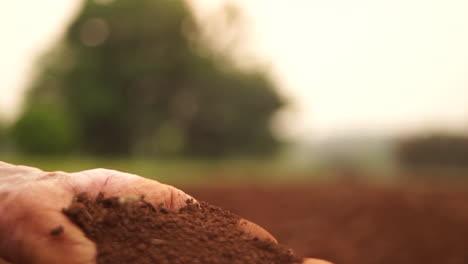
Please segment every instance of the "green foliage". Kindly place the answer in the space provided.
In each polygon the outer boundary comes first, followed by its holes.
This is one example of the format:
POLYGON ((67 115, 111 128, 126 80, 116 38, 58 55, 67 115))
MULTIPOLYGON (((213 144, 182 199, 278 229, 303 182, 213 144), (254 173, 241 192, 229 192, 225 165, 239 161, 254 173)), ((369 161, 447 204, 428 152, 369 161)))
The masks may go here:
MULTIPOLYGON (((261 154, 273 152, 277 144, 271 133, 269 123, 272 116, 283 104, 267 74, 261 70, 247 71, 235 67, 229 58, 230 54, 219 54, 201 55, 200 50, 209 50, 209 45, 203 42, 193 43, 199 30, 189 9, 182 0, 115 0, 105 4, 95 1, 87 0, 79 14, 68 30, 62 43, 42 60, 42 72, 33 86, 28 97, 28 104, 64 105, 67 116, 55 116, 53 120, 48 120, 44 112, 36 113, 32 110, 26 111, 17 126, 33 126, 38 134, 43 135, 50 133, 72 133, 69 137, 62 134, 62 147, 56 147, 54 151, 66 150, 76 136, 69 130, 58 130, 58 124, 68 119, 76 120, 82 140, 81 149, 91 154, 112 155, 169 155, 224 156, 240 154, 261 154), (40 119, 54 127, 48 128, 46 124, 38 125, 40 119)), ((21 133, 16 136, 25 150, 47 151, 43 136, 28 137, 29 148, 25 144, 25 135, 19 127, 15 133, 21 133)))
POLYGON ((1 154, 0 160, 13 164, 26 164, 29 166, 40 168, 45 171, 59 171, 73 172, 85 170, 93 168, 112 168, 121 171, 132 173, 169 184, 205 184, 212 183, 213 179, 217 177, 221 177, 229 182, 248 183, 280 182, 305 181, 325 181, 330 179, 326 177, 326 174, 318 172, 316 167, 306 167, 281 159, 265 159, 263 158, 257 159, 249 157, 248 159, 224 159, 220 160, 206 159, 186 159, 172 158, 168 159, 148 158, 126 158, 92 157, 84 155, 58 155, 54 156, 36 155, 15 155, 1 154))
POLYGON ((4 125, 0 120, 0 150, 2 149, 5 143, 6 137, 6 130, 4 125))
POLYGON ((24 112, 20 119, 16 122, 12 128, 12 136, 16 143, 17 147, 22 153, 37 154, 58 154, 71 153, 77 145, 78 138, 76 125, 71 121, 69 116, 61 109, 52 105, 32 105, 28 110, 24 112))
POLYGON ((464 136, 438 134, 434 134, 429 136, 419 136, 408 138, 400 142, 397 151, 397 156, 402 166, 411 169, 444 168, 468 168, 468 137, 464 136))

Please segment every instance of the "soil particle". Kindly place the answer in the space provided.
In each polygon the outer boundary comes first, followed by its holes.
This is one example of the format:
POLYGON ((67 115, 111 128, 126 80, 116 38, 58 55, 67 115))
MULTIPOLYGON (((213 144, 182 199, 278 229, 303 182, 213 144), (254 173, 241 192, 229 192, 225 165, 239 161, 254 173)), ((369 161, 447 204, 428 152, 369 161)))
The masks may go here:
POLYGON ((131 199, 130 204, 117 197, 106 198, 101 194, 93 201, 89 200, 84 193, 75 198, 71 206, 63 211, 72 221, 80 227, 88 238, 96 243, 98 252, 97 259, 97 264, 117 264, 121 263, 150 264, 239 264, 251 263, 262 264, 283 264, 300 263, 301 259, 293 255, 291 250, 283 246, 275 244, 270 241, 261 240, 243 232, 239 227, 239 217, 228 211, 205 203, 198 204, 188 200, 186 206, 177 211, 171 211, 161 206, 156 207, 145 201, 143 197, 137 200, 131 199))
POLYGON ((55 236, 59 236, 62 232, 63 234, 64 229, 63 226, 60 225, 50 231, 50 235, 55 236))

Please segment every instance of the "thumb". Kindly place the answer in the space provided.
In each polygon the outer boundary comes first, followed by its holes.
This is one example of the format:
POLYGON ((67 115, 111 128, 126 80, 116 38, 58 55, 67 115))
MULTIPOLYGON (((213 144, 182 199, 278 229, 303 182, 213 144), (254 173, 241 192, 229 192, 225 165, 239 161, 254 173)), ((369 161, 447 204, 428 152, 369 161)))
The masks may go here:
MULTIPOLYGON (((256 224, 245 219, 241 219, 239 223, 240 226, 243 231, 256 237, 263 240, 269 240, 275 243, 278 243, 276 239, 267 231, 261 227, 256 224)), ((332 263, 324 260, 312 258, 307 258, 303 260, 302 264, 334 264, 332 263)))

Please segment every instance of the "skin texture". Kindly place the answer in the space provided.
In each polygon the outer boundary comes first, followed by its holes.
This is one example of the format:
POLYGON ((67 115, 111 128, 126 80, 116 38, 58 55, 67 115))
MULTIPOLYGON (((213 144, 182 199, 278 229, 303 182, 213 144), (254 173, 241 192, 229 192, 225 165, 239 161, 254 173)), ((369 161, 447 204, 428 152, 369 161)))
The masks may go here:
MULTIPOLYGON (((75 173, 55 172, 44 172, 38 169, 24 166, 17 166, 0 162, 0 264, 7 263, 56 264, 95 264, 96 248, 94 244, 84 236, 81 230, 63 215, 61 210, 67 207, 75 195, 85 192, 91 197, 95 197, 98 193, 103 192, 107 196, 137 197, 145 194, 145 199, 154 204, 164 203, 167 208, 175 210, 185 205, 185 201, 191 197, 183 192, 171 186, 131 174, 105 169, 95 169, 75 173), (63 232, 57 236, 50 235, 51 230, 63 227, 63 232)), ((247 232, 262 239, 269 239, 276 242, 275 238, 264 229, 249 221, 242 219, 239 224, 247 232)), ((302 264, 331 264, 322 260, 307 259, 302 264)))

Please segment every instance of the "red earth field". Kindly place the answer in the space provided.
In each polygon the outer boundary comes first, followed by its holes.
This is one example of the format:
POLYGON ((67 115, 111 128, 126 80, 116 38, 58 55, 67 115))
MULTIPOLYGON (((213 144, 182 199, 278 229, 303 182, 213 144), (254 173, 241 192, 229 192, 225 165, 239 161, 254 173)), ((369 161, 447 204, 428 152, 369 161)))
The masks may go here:
POLYGON ((468 263, 468 191, 451 191, 440 188, 376 187, 357 185, 333 184, 335 185, 299 185, 251 186, 221 186, 184 188, 188 193, 201 200, 223 207, 259 224, 264 227, 277 237, 279 241, 293 248, 297 254, 326 259, 336 263, 351 264, 442 264, 468 263))

